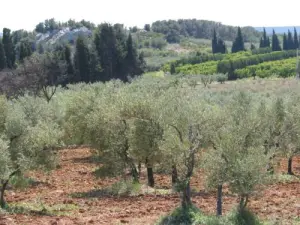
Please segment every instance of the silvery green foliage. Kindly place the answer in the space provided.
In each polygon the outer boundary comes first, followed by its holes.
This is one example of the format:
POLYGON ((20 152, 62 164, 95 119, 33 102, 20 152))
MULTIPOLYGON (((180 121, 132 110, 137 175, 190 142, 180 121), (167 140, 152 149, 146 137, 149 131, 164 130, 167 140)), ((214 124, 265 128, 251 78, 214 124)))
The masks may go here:
POLYGON ((5 141, 1 138, 0 139, 0 180, 3 180, 8 179, 9 176, 13 169, 11 164, 9 152, 8 147, 9 149, 8 143, 9 142, 5 141))
POLYGON ((266 166, 269 160, 270 155, 265 153, 266 128, 265 123, 267 118, 261 117, 264 106, 263 102, 261 103, 254 97, 246 93, 239 93, 234 95, 230 104, 222 110, 227 116, 223 125, 217 130, 215 135, 212 140, 214 145, 214 149, 207 151, 205 158, 206 162, 204 167, 206 171, 206 179, 209 187, 215 187, 221 184, 228 183, 231 191, 241 196, 248 196, 254 192, 256 187, 264 182, 266 177, 266 166))
POLYGON ((169 166, 176 165, 178 170, 179 180, 183 181, 189 178, 194 168, 198 161, 196 160, 197 154, 202 148, 208 145, 211 136, 214 131, 216 121, 214 116, 217 109, 214 105, 210 105, 201 100, 200 94, 197 92, 192 92, 185 90, 177 90, 175 93, 174 90, 170 90, 164 94, 164 97, 161 101, 161 111, 160 120, 164 125, 164 135, 161 147, 163 150, 165 157, 165 163, 169 162, 169 166))
POLYGON ((7 112, 6 121, 5 119, 4 139, 8 141, 9 148, 8 149, 11 160, 15 168, 18 168, 22 171, 39 168, 49 168, 53 166, 54 158, 53 149, 61 145, 61 143, 63 132, 59 125, 57 118, 53 113, 52 105, 47 103, 44 99, 26 96, 9 102, 7 112))

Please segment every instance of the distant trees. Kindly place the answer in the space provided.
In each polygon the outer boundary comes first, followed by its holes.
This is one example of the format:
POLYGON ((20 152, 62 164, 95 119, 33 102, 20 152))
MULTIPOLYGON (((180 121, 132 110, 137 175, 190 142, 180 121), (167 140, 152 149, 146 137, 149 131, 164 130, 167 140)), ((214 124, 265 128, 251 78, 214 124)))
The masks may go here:
POLYGON ((284 33, 283 38, 283 50, 288 50, 289 49, 288 46, 288 42, 287 38, 286 33, 284 33))
POLYGON ((94 42, 99 59, 101 70, 100 76, 98 80, 102 80, 119 79, 126 81, 128 76, 140 75, 143 71, 142 64, 143 64, 143 60, 138 54, 130 33, 126 38, 124 29, 121 25, 113 26, 109 24, 103 24, 99 26, 98 30, 95 35, 94 42))
MULTIPOLYGON (((181 36, 198 38, 212 39, 212 30, 217 28, 219 35, 223 40, 234 41, 236 32, 237 32, 237 28, 232 26, 227 26, 216 22, 203 20, 189 19, 181 19, 177 20, 169 20, 157 21, 153 23, 151 27, 152 31, 164 34, 169 42, 178 42, 178 38, 181 36)), ((242 32, 245 36, 244 35, 245 41, 250 42, 257 42, 261 36, 260 32, 256 31, 253 27, 242 27, 242 32)))
POLYGON ((232 53, 239 52, 239 51, 243 51, 245 50, 243 37, 242 32, 240 27, 238 27, 237 37, 236 38, 234 42, 233 41, 232 49, 232 53))
POLYGON ((272 51, 280 51, 282 50, 279 42, 278 36, 276 34, 274 29, 273 28, 272 43, 272 51))
POLYGON ((269 37, 267 37, 266 31, 264 27, 263 32, 263 36, 260 40, 260 46, 258 47, 263 48, 271 47, 270 46, 270 41, 269 37))

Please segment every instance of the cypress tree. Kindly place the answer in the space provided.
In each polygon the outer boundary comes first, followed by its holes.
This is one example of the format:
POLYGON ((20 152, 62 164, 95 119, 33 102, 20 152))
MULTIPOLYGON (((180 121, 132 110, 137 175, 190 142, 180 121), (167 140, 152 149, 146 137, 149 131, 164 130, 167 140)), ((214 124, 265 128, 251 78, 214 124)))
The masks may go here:
POLYGON ((269 37, 267 37, 266 31, 264 27, 263 32, 263 36, 260 40, 260 48, 265 48, 270 47, 270 41, 269 37))
POLYGON ((220 53, 225 54, 226 52, 227 51, 225 42, 221 39, 219 37, 217 44, 217 52, 220 53))
POLYGON ((11 32, 10 29, 6 28, 3 28, 3 35, 2 42, 3 44, 6 57, 6 64, 8 68, 13 68, 15 63, 15 56, 14 47, 12 42, 12 38, 10 32, 11 32))
POLYGON ((242 34, 241 29, 242 28, 238 27, 237 37, 236 38, 234 42, 233 41, 232 49, 232 53, 239 52, 239 51, 243 51, 245 50, 243 37, 242 34))
POLYGON ((288 43, 286 33, 284 33, 283 38, 283 50, 288 50, 288 43))
POLYGON ((87 83, 90 82, 90 77, 89 58, 89 50, 83 38, 81 37, 79 37, 76 42, 76 46, 75 61, 76 74, 74 82, 80 82, 82 81, 87 83))
POLYGON ((2 43, 0 39, 0 70, 4 69, 5 67, 6 69, 6 58, 3 44, 2 43))
POLYGON ((218 51, 218 45, 217 41, 218 43, 216 32, 216 31, 214 28, 212 43, 212 53, 214 54, 218 52, 217 49, 218 51))
POLYGON ((278 37, 276 34, 274 29, 273 28, 272 43, 272 51, 281 51, 281 49, 278 37))
POLYGON ((294 43, 292 35, 293 34, 289 31, 291 30, 288 30, 287 45, 287 49, 289 50, 294 49, 294 43))
POLYGON ((66 62, 67 66, 67 76, 68 74, 67 82, 71 81, 73 78, 74 74, 74 70, 72 62, 71 51, 71 49, 69 45, 65 45, 67 46, 64 46, 64 58, 66 62))
POLYGON ((115 76, 116 72, 115 73, 117 61, 116 58, 116 48, 117 43, 114 29, 113 28, 110 24, 106 23, 101 25, 100 24, 98 32, 96 33, 94 41, 102 70, 101 79, 103 81, 109 80, 117 77, 115 76))
POLYGON ((133 42, 131 34, 128 35, 126 46, 127 44, 127 53, 125 61, 126 61, 127 69, 127 74, 130 76, 137 75, 138 71, 137 73, 138 67, 138 63, 137 58, 138 60, 138 55, 136 50, 133 44, 133 42))
POLYGON ((299 41, 297 31, 295 27, 294 30, 294 49, 300 48, 299 47, 299 41))

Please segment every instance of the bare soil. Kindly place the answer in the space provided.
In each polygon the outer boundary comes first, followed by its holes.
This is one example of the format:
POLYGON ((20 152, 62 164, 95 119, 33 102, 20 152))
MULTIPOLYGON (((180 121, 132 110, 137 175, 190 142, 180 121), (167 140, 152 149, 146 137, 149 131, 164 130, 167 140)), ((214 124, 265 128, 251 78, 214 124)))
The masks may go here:
MULTIPOLYGON (((11 190, 7 191, 6 196, 9 205, 28 204, 34 204, 41 203, 48 207, 62 205, 62 212, 64 205, 73 205, 74 207, 63 215, 44 215, 31 212, 25 214, 15 213, 0 214, 0 225, 26 224, 31 225, 58 225, 81 224, 135 224, 152 225, 161 217, 172 211, 176 207, 181 203, 178 194, 165 194, 154 191, 150 194, 142 194, 135 196, 114 197, 103 194, 100 190, 111 185, 118 180, 114 179, 96 179, 93 173, 97 167, 90 159, 91 153, 89 149, 85 148, 79 149, 68 149, 59 151, 60 159, 60 167, 48 174, 36 172, 27 175, 39 182, 31 187, 24 190, 11 190)), ((250 199, 249 208, 255 212, 261 219, 276 221, 274 220, 282 221, 278 224, 296 224, 295 218, 300 218, 300 180, 295 178, 295 181, 269 185, 261 194, 250 199)), ((192 188, 195 192, 193 197, 193 201, 203 212, 214 215, 216 202, 215 193, 211 192, 206 192, 203 183, 203 175, 199 171, 192 179, 192 188)), ((225 188, 224 199, 224 213, 226 213, 234 207, 238 201, 237 197, 229 194, 225 188)), ((155 179, 157 188, 164 188, 171 187, 171 177, 156 174, 155 179)), ((294 157, 293 169, 296 174, 300 175, 300 157, 294 157)), ((277 171, 282 172, 287 171, 287 164, 284 159, 277 171)), ((143 173, 141 183, 146 183, 146 177, 143 173)))

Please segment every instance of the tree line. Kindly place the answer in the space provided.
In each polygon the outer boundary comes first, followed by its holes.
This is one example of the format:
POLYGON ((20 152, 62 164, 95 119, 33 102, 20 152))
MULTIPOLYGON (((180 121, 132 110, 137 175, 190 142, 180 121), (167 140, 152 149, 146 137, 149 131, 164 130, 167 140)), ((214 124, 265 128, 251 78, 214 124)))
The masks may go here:
MULTIPOLYGON (((178 20, 169 20, 157 21, 152 24, 151 29, 155 32, 161 33, 165 34, 166 40, 171 43, 178 42, 180 41, 180 36, 189 37, 211 39, 212 35, 214 29, 218 30, 219 35, 224 40, 233 41, 235 37, 235 34, 237 30, 237 27, 224 25, 220 23, 212 21, 191 19, 182 19, 178 20)), ((243 27, 242 30, 245 35, 245 41, 250 42, 254 42, 258 41, 261 35, 260 32, 256 31, 253 27, 243 27)))
POLYGON ((65 85, 69 83, 86 82, 107 81, 113 79, 119 79, 126 82, 129 78, 143 73, 145 66, 143 54, 139 54, 131 35, 124 29, 123 25, 117 24, 113 25, 105 23, 98 26, 95 30, 92 38, 80 36, 73 45, 69 44, 62 44, 58 45, 52 50, 45 51, 42 45, 32 43, 28 37, 21 37, 14 45, 14 40, 15 34, 12 35, 9 29, 3 28, 3 37, 0 43, 0 72, 2 69, 2 76, 7 75, 10 83, 18 81, 19 77, 8 75, 11 74, 20 75, 25 78, 33 75, 45 79, 45 83, 56 86, 59 85, 65 85), (32 74, 28 75, 30 67, 32 74), (50 62, 55 65, 49 65, 50 62))
MULTIPOLYGON (((274 51, 290 50, 294 50, 299 48, 299 37, 296 28, 294 28, 294 34, 289 30, 288 29, 288 34, 284 33, 283 35, 282 48, 280 42, 280 41, 274 29, 273 30, 272 38, 271 36, 272 41, 270 41, 270 37, 267 36, 265 28, 264 27, 262 37, 260 38, 259 47, 260 49, 271 48, 273 52, 274 51)), ((241 51, 246 51, 244 43, 246 38, 246 36, 242 34, 242 29, 238 26, 237 34, 234 40, 232 45, 231 52, 234 53, 241 51)), ((226 53, 226 47, 222 39, 221 38, 217 38, 216 30, 213 31, 212 46, 212 53, 226 53)), ((256 48, 252 43, 251 46, 251 50, 254 50, 256 48)))

